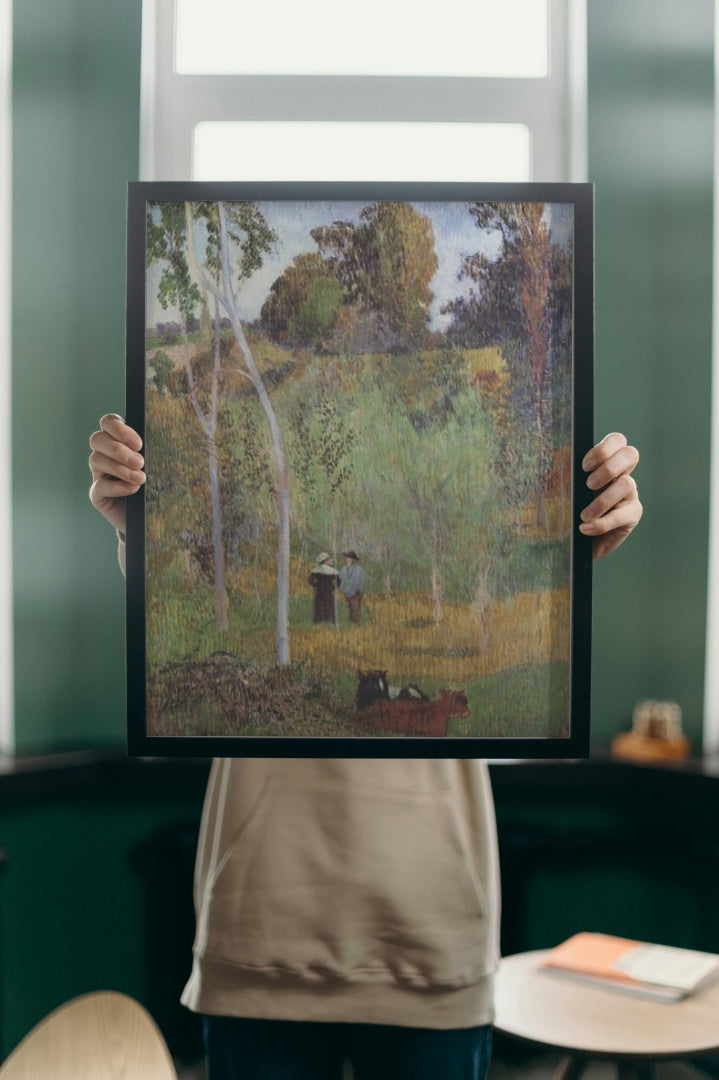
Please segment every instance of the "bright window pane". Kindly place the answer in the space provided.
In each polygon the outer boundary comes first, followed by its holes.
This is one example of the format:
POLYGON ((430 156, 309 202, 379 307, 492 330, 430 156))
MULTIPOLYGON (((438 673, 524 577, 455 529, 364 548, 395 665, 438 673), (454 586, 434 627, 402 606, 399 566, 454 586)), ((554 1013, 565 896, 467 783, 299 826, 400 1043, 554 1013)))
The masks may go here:
POLYGON ((548 25, 547 0, 431 0, 413 0, 412 5, 385 0, 365 0, 352 8, 333 0, 185 0, 177 0, 175 68, 178 74, 437 76, 541 78, 548 74, 548 25))
POLYGON ((356 122, 203 122, 194 129, 193 180, 248 180, 491 181, 525 181, 531 179, 529 130, 522 124, 507 124, 356 122))

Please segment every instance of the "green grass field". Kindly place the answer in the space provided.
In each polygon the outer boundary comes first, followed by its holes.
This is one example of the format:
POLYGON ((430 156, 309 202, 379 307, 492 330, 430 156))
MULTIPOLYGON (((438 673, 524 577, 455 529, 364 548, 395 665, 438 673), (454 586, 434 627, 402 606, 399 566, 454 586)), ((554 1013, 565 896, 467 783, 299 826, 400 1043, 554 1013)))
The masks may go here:
POLYGON ((360 735, 353 713, 358 669, 386 669, 390 684, 416 683, 432 699, 448 686, 463 689, 470 701, 470 717, 450 719, 449 735, 464 736, 546 737, 565 734, 568 703, 568 640, 567 589, 522 594, 492 602, 485 631, 473 605, 447 603, 440 624, 434 623, 430 599, 421 595, 398 597, 379 595, 367 597, 361 626, 349 624, 344 605, 338 605, 338 624, 312 624, 310 596, 297 593, 290 598, 291 666, 282 670, 275 665, 275 612, 272 598, 248 592, 230 596, 230 627, 225 633, 217 630, 213 590, 197 586, 189 592, 187 577, 182 588, 148 589, 148 730, 152 733, 178 735, 360 735))

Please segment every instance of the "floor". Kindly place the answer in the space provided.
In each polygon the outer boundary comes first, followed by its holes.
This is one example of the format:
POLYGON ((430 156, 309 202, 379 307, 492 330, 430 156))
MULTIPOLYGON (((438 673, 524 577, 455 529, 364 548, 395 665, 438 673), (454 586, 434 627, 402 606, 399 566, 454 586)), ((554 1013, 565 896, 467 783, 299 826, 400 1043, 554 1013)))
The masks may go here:
MULTIPOLYGON (((508 1044, 498 1045, 495 1050, 488 1080, 517 1080, 520 1076, 533 1080, 551 1080, 562 1059, 561 1055, 554 1053, 539 1054, 520 1051, 508 1044)), ((717 1080, 719 1076, 719 1060, 710 1061, 706 1060, 704 1068, 699 1068, 698 1063, 685 1061, 668 1061, 654 1063, 653 1080, 717 1080)), ((617 1066, 610 1061, 595 1061, 590 1063, 582 1074, 582 1080, 617 1080, 617 1066)))
MULTIPOLYGON (((540 1054, 519 1051, 513 1047, 501 1044, 496 1046, 488 1080, 518 1080, 521 1076, 525 1080, 551 1080, 561 1059, 559 1055, 550 1053, 540 1054)), ((699 1068, 699 1062, 660 1062, 655 1065, 654 1080, 719 1080, 719 1059, 707 1059, 699 1068)), ((617 1070, 613 1064, 606 1062, 591 1062, 582 1076, 582 1080, 617 1080, 617 1070)), ((178 1080, 205 1080, 204 1066, 200 1063, 190 1066, 177 1063, 178 1080)), ((351 1070, 348 1069, 344 1080, 351 1080, 351 1070)))

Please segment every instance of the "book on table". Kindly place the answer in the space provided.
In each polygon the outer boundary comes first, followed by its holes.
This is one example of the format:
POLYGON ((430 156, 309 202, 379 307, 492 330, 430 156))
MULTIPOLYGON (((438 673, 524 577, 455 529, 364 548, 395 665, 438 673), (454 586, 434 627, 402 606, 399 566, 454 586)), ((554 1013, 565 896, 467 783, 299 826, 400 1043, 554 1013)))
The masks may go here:
POLYGON ((581 932, 550 950, 540 965, 549 973, 565 976, 619 991, 668 1002, 679 1000, 707 985, 719 976, 719 955, 683 948, 654 944, 597 933, 581 932))

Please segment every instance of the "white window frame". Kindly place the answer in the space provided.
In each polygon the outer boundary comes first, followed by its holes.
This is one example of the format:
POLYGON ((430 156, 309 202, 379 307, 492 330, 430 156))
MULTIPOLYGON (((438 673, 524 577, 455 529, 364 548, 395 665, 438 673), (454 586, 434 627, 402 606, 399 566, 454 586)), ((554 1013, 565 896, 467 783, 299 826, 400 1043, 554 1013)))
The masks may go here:
POLYGON ((194 126, 203 121, 246 120, 415 121, 419 122, 522 123, 530 129, 532 146, 531 179, 557 182, 586 180, 586 0, 549 0, 549 75, 545 78, 464 78, 422 77, 177 75, 174 70, 174 0, 143 0, 143 18, 140 173, 142 180, 191 180, 194 126))
POLYGON ((11 229, 12 79, 12 0, 0 0, 0 431, 4 450, 0 455, 0 515, 3 525, 0 529, 0 752, 12 753, 15 747, 14 712, 13 594, 12 571, 11 402, 11 229))

